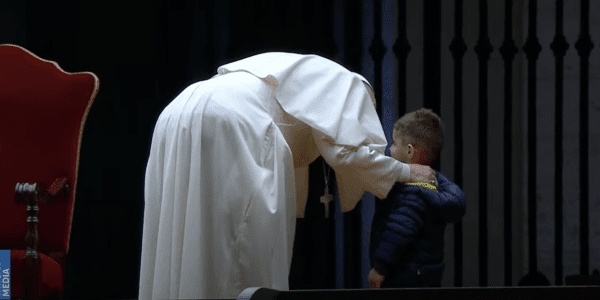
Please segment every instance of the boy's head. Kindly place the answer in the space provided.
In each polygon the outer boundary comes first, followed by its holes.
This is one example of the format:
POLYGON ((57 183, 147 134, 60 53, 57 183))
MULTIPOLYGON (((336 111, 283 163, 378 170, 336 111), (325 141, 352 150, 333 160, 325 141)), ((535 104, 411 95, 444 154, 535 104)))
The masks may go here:
POLYGON ((429 109, 422 108, 406 114, 399 119, 395 124, 393 130, 393 143, 390 149, 390 153, 393 158, 405 163, 413 163, 425 165, 431 165, 437 158, 443 146, 443 124, 439 116, 429 109))

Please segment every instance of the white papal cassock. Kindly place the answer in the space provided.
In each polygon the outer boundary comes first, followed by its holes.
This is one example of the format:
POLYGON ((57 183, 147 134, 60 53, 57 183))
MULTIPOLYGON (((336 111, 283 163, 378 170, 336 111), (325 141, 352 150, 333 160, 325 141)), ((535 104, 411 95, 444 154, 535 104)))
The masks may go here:
POLYGON ((409 179, 409 167, 383 154, 386 144, 386 139, 363 77, 319 56, 284 53, 265 53, 222 66, 215 77, 190 85, 166 107, 159 117, 154 131, 145 179, 145 205, 139 295, 140 299, 159 298, 236 298, 245 287, 256 286, 287 290, 293 243, 296 217, 303 217, 308 187, 308 164, 321 155, 335 171, 343 211, 352 210, 366 190, 383 199, 395 182, 409 179))

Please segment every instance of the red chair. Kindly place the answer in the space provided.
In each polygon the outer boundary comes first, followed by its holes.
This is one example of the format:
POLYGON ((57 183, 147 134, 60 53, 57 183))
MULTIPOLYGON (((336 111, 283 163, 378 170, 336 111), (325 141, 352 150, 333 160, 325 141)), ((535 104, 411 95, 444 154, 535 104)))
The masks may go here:
POLYGON ((41 59, 20 46, 4 44, 0 46, 0 249, 11 249, 11 298, 33 299, 62 297, 65 266, 69 243, 76 190, 79 156, 82 134, 86 118, 98 90, 99 80, 92 72, 66 73, 54 62, 41 59))

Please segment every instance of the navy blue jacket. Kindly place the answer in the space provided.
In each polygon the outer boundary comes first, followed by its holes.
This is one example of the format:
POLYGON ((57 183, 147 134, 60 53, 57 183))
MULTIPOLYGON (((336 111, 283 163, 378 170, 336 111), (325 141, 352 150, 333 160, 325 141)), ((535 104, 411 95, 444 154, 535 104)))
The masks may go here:
POLYGON ((459 221, 465 213, 466 207, 465 195, 459 187, 438 172, 437 176, 438 184, 438 191, 431 190, 423 187, 398 183, 393 187, 385 200, 378 201, 371 230, 370 253, 371 266, 386 277, 381 287, 417 287, 440 286, 444 268, 443 258, 444 254, 444 236, 447 223, 453 223, 459 221))

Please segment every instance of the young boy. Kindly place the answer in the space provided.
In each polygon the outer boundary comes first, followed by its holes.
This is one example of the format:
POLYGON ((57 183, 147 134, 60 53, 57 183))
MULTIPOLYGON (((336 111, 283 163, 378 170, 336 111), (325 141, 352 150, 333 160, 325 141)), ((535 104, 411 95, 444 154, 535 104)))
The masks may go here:
MULTIPOLYGON (((463 191, 455 184, 438 172, 437 174, 438 188, 430 183, 396 184, 385 199, 378 203, 372 225, 370 255, 372 269, 368 276, 370 288, 425 287, 440 287, 444 267, 443 259, 444 253, 444 236, 446 224, 458 221, 465 213, 466 203, 463 191)), ((441 119, 429 109, 421 109, 404 115, 395 123, 393 131, 393 143, 390 149, 390 155, 401 162, 431 165, 438 157, 443 144, 443 125, 441 119)))

